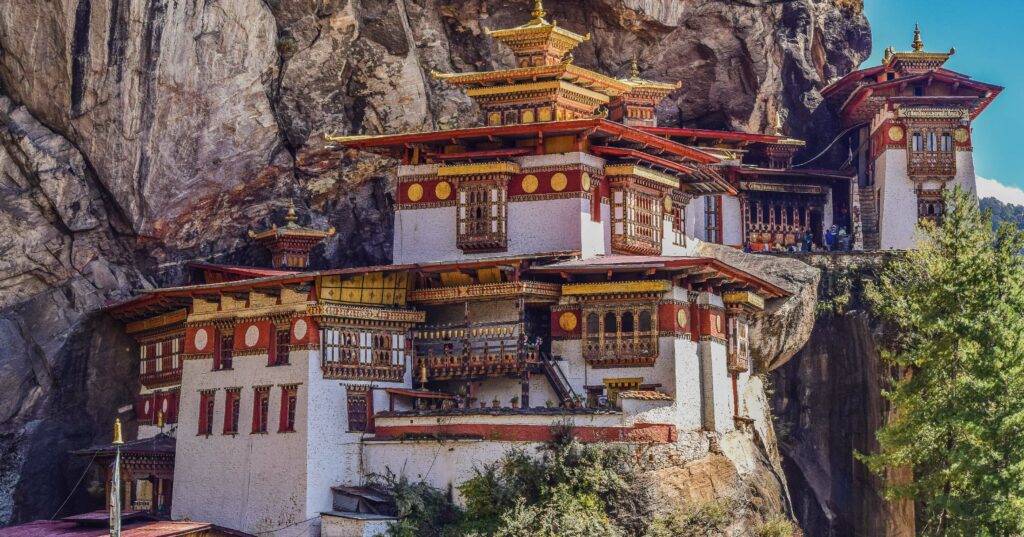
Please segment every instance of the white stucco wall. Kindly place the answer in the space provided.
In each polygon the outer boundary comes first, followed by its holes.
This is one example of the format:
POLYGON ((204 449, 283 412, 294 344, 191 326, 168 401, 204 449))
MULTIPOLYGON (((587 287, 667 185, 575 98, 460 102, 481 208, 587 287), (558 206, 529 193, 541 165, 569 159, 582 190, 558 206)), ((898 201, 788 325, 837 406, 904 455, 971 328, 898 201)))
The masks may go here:
MULTIPOLYGON (((593 235, 594 229, 589 216, 589 201, 579 198, 522 201, 508 201, 508 248, 501 253, 465 253, 456 246, 456 206, 430 208, 406 209, 396 211, 393 255, 395 264, 436 262, 565 251, 583 251, 582 237, 584 230, 593 235)), ((587 255, 595 255, 597 246, 596 241, 587 240, 587 255)))
MULTIPOLYGON (((310 413, 306 427, 309 432, 306 462, 307 479, 305 492, 307 499, 305 518, 315 517, 320 513, 331 510, 333 501, 331 486, 362 484, 361 463, 362 439, 367 433, 348 431, 348 420, 347 395, 350 387, 372 386, 374 413, 389 409, 389 397, 383 388, 398 387, 410 388, 411 372, 408 362, 403 382, 396 383, 324 379, 320 367, 319 351, 303 352, 309 365, 308 392, 310 413)), ((292 353, 293 361, 297 353, 292 353)))
POLYGON ((722 195, 722 208, 723 244, 733 246, 742 246, 743 242, 742 231, 742 220, 741 205, 738 197, 732 196, 722 195))
MULTIPOLYGON (((883 152, 875 161, 875 187, 880 192, 879 201, 879 219, 880 243, 881 249, 910 249, 915 247, 917 242, 917 199, 915 183, 907 175, 907 152, 903 149, 891 149, 883 152)), ((951 180, 945 182, 947 190, 959 185, 966 191, 976 192, 976 180, 972 151, 956 151, 957 175, 951 180)), ((938 181, 929 181, 924 184, 926 189, 938 189, 943 182, 938 181)))
MULTIPOLYGON (((173 517, 205 521, 251 533, 257 533, 302 521, 307 518, 306 499, 307 469, 306 460, 308 380, 306 362, 293 356, 291 365, 267 367, 267 355, 234 357, 233 370, 212 371, 212 359, 188 360, 184 361, 174 481, 173 517), (299 384, 296 414, 296 432, 278 433, 281 397, 280 384, 299 384), (252 434, 253 386, 272 385, 269 400, 268 434, 252 434), (236 435, 222 435, 227 387, 241 387, 239 431, 236 435), (216 389, 212 435, 198 436, 200 390, 216 389)), ((275 535, 279 536, 306 535, 315 524, 299 524, 275 535)))
POLYGON ((321 516, 321 530, 320 537, 375 537, 379 535, 385 535, 389 525, 389 521, 385 520, 368 520, 329 515, 326 514, 321 516))

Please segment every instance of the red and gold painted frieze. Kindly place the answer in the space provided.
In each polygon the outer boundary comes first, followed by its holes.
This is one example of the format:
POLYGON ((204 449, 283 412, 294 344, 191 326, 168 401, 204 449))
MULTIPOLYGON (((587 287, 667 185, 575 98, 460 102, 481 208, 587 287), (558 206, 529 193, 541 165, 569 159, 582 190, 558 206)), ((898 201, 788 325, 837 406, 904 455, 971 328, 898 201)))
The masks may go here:
POLYGON ((952 135, 954 151, 971 151, 973 147, 971 130, 957 122, 952 122, 948 120, 913 120, 913 124, 907 120, 890 119, 881 123, 872 134, 872 160, 876 159, 887 150, 908 150, 910 142, 909 138, 914 128, 947 127, 952 135))
POLYGON ((688 302, 676 301, 663 301, 658 306, 658 316, 659 324, 658 328, 661 335, 691 338, 691 322, 690 305, 688 302))
POLYGON ((725 343, 727 337, 726 328, 725 309, 707 305, 694 305, 691 309, 691 315, 696 317, 699 321, 697 324, 691 323, 694 329, 692 331, 694 339, 702 341, 713 341, 725 343))
POLYGON ((554 339, 580 339, 582 336, 582 311, 579 309, 555 309, 553 308, 551 312, 551 337, 554 339))
POLYGON ((290 344, 292 347, 303 346, 314 346, 319 344, 319 326, 313 318, 305 316, 293 318, 290 327, 290 344))
POLYGON ((261 320, 257 321, 245 321, 237 323, 234 328, 234 356, 239 356, 251 354, 265 354, 268 350, 271 343, 271 335, 273 332, 273 324, 268 320, 261 320))
MULTIPOLYGON (((586 196, 594 188, 600 185, 599 170, 588 166, 554 166, 525 170, 511 175, 507 185, 509 202, 586 196)), ((471 176, 464 177, 452 176, 445 177, 431 176, 400 179, 398 187, 398 204, 400 209, 427 208, 449 206, 454 206, 458 197, 459 181, 471 180, 471 176)), ((602 197, 607 197, 606 191, 602 197)))
POLYGON ((216 341, 219 336, 215 324, 208 324, 189 326, 186 329, 185 346, 185 354, 189 357, 195 358, 208 357, 213 355, 216 341))

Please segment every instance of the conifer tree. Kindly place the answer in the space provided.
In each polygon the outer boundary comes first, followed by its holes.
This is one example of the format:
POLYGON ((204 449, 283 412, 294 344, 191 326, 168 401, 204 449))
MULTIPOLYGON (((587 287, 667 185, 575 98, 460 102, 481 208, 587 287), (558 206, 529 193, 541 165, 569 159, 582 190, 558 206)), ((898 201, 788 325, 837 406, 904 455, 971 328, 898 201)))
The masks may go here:
POLYGON ((884 356, 895 374, 886 396, 894 407, 894 417, 877 434, 881 452, 860 457, 871 470, 883 476, 890 470, 910 468, 913 480, 887 483, 887 495, 892 499, 911 499, 917 503, 919 532, 929 536, 1024 536, 1024 257, 1024 234, 1007 224, 993 231, 988 215, 980 211, 973 197, 957 188, 946 197, 946 210, 940 224, 924 223, 920 228, 920 247, 890 264, 867 294, 874 311, 894 326, 896 335, 884 356))

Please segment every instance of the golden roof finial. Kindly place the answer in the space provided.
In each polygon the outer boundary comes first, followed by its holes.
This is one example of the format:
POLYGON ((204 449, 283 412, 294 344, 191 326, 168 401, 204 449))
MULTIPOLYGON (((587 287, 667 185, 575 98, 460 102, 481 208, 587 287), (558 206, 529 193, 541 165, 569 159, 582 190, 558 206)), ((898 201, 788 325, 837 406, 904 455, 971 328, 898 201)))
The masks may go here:
POLYGON ((123 445, 124 443, 122 431, 122 425, 120 419, 116 418, 115 420, 113 434, 113 440, 112 444, 118 446, 123 445))
POLYGON ((296 213, 295 209, 294 200, 289 200, 289 206, 287 214, 285 218, 286 222, 290 225, 292 225, 296 223, 298 219, 296 213))
POLYGON ((922 40, 920 31, 919 24, 915 24, 914 39, 912 45, 913 50, 916 52, 921 52, 924 48, 924 44, 922 40))
POLYGON ((776 110, 775 116, 772 128, 773 128, 773 135, 778 136, 783 136, 783 127, 782 114, 781 110, 776 110))
POLYGON ((892 59, 894 52, 893 48, 891 47, 887 47, 884 52, 884 56, 882 62, 884 64, 888 64, 891 59, 892 59))
POLYGON ((165 425, 165 416, 163 410, 159 410, 157 413, 157 418, 156 423, 157 427, 161 429, 162 430, 165 425))
POLYGON ((542 0, 535 0, 533 10, 530 12, 534 19, 534 20, 530 22, 537 23, 547 15, 547 13, 543 6, 542 0))
POLYGON ((638 54, 634 53, 631 61, 631 65, 630 72, 631 78, 639 78, 640 72, 638 65, 638 60, 637 55, 638 54))

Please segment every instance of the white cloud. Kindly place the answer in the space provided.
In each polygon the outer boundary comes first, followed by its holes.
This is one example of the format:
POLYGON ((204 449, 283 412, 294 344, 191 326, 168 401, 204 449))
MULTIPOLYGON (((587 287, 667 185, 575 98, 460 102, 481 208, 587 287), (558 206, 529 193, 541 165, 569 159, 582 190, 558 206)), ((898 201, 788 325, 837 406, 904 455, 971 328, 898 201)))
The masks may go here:
POLYGON ((977 175, 977 188, 979 197, 994 197, 1005 203, 1010 203, 1018 205, 1024 205, 1024 190, 1003 184, 996 180, 985 178, 977 175))

